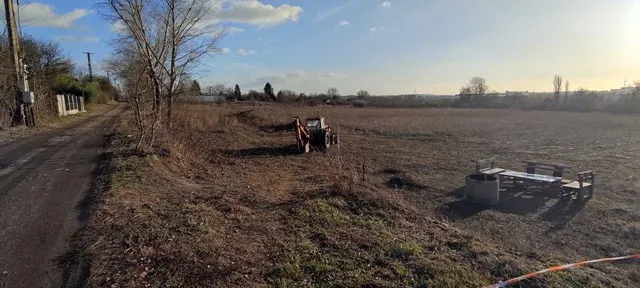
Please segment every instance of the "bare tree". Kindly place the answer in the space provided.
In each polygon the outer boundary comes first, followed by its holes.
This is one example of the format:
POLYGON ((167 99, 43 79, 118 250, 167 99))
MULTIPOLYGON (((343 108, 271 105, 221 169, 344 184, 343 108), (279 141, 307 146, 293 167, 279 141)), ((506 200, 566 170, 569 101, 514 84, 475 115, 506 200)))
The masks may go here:
MULTIPOLYGON (((57 76, 64 74, 69 74, 73 72, 74 66, 72 62, 69 58, 64 56, 63 52, 57 43, 34 38, 26 33, 21 39, 21 51, 24 63, 28 66, 28 78, 31 90, 35 92, 36 101, 37 105, 34 105, 37 121, 47 121, 49 117, 58 117, 57 105, 53 96, 54 88, 57 76)), ((11 55, 8 38, 6 32, 0 32, 0 73, 0 108, 0 127, 10 126, 14 119, 16 100, 15 72, 11 55)))
POLYGON ((566 81, 565 82, 565 93, 564 102, 566 103, 568 101, 569 95, 569 90, 570 84, 568 80, 566 81))
MULTIPOLYGON (((155 118, 151 131, 151 143, 153 143, 156 126, 160 120, 160 113, 162 101, 166 98, 167 110, 167 126, 171 129, 174 97, 182 78, 189 74, 203 56, 212 52, 217 52, 216 45, 224 33, 226 27, 217 25, 207 17, 214 1, 204 0, 167 0, 163 1, 141 0, 103 0, 100 4, 103 8, 103 14, 110 22, 123 24, 125 28, 114 43, 115 51, 122 53, 126 50, 139 56, 138 58, 144 61, 145 70, 153 92, 153 107, 155 118)), ((130 80, 137 77, 126 77, 130 80)))
POLYGON ((486 79, 481 77, 476 76, 470 79, 465 86, 461 87, 460 92, 460 98, 461 102, 473 105, 484 105, 485 95, 489 92, 489 88, 486 83, 486 79))
POLYGON ((332 87, 327 90, 327 95, 332 99, 340 96, 338 88, 332 87))
POLYGON ((226 88, 224 84, 219 83, 208 87, 208 90, 210 94, 210 96, 221 96, 223 95, 226 88))
POLYGON ((369 92, 365 90, 361 90, 357 92, 357 97, 360 98, 365 98, 370 96, 369 92))
POLYGON ((474 95, 478 96, 485 95, 489 89, 489 88, 486 84, 486 79, 481 77, 473 77, 468 83, 468 88, 469 86, 472 95, 474 95))
POLYGON ((131 104, 138 134, 136 149, 142 149, 150 145, 152 141, 149 135, 152 128, 156 123, 157 115, 157 107, 155 104, 155 97, 152 82, 147 71, 146 61, 138 53, 118 53, 106 61, 105 65, 110 71, 114 71, 115 75, 122 84, 122 91, 126 100, 131 104))
POLYGON ((473 77, 473 78, 469 80, 467 84, 460 89, 460 94, 462 95, 484 96, 489 90, 489 88, 486 84, 486 79, 481 77, 473 77))
POLYGON ((560 104, 559 103, 560 94, 562 90, 563 80, 562 76, 558 75, 555 75, 553 80, 554 90, 554 94, 556 105, 560 104))

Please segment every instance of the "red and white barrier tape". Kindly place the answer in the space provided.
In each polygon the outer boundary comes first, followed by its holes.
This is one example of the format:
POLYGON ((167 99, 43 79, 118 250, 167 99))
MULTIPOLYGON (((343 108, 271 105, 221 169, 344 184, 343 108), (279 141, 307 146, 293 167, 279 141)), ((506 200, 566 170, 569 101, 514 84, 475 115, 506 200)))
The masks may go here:
POLYGON ((640 254, 626 256, 610 258, 605 258, 580 262, 575 263, 556 266, 552 267, 539 271, 531 273, 515 278, 511 279, 492 285, 485 287, 488 288, 499 288, 514 284, 520 281, 538 276, 545 273, 552 272, 569 269, 573 267, 602 262, 608 262, 621 260, 632 259, 640 259, 640 254))

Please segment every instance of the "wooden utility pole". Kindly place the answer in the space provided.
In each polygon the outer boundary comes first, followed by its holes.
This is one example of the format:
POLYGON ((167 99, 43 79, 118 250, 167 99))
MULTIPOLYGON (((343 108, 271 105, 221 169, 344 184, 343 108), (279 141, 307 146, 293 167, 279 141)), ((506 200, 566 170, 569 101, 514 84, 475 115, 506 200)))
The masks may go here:
POLYGON ((90 81, 93 81, 92 69, 91 62, 91 57, 90 55, 95 53, 87 52, 82 52, 86 54, 87 54, 88 61, 89 77, 90 81))
POLYGON ((19 121, 21 125, 25 125, 25 118, 24 109, 22 105, 22 76, 22 63, 19 52, 20 50, 17 29, 13 4, 13 0, 4 0, 6 18, 7 32, 9 39, 9 46, 11 50, 14 64, 16 81, 14 88, 16 105, 15 110, 19 116, 19 121))

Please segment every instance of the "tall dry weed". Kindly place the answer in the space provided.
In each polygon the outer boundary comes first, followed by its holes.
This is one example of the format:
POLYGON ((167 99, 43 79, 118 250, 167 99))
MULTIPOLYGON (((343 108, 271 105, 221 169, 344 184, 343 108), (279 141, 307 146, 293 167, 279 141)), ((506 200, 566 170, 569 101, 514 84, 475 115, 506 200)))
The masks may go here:
POLYGON ((175 157, 182 158, 186 158, 200 162, 207 162, 216 157, 217 151, 212 145, 211 137, 215 137, 217 127, 220 125, 228 125, 229 121, 225 119, 220 110, 211 109, 210 106, 202 104, 181 104, 174 107, 174 124, 167 136, 167 143, 171 152, 175 157))
POLYGON ((326 168, 328 172, 329 185, 329 191, 332 195, 341 197, 350 202, 353 209, 366 209, 373 208, 392 209, 405 212, 415 212, 414 207, 408 203, 404 195, 397 190, 382 189, 366 181, 366 163, 360 162, 356 163, 347 161, 342 155, 342 152, 338 149, 335 153, 327 155, 326 168))
POLYGON ((329 173, 328 175, 332 193, 342 196, 349 194, 353 192, 354 188, 358 183, 358 179, 356 169, 350 165, 345 165, 344 160, 341 154, 341 151, 337 151, 334 155, 328 155, 326 163, 326 169, 329 173))

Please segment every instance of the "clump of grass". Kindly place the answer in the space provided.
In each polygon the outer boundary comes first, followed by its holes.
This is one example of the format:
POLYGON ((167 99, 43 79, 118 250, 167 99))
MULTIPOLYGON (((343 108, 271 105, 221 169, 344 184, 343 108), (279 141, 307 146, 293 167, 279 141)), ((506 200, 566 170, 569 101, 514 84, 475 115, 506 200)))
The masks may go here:
POLYGON ((389 252, 391 256, 392 257, 398 259, 407 260, 411 257, 420 255, 422 252, 422 250, 417 244, 413 243, 403 243, 401 244, 393 245, 390 250, 389 252))
POLYGON ((337 226, 341 225, 346 222, 347 219, 343 213, 341 213, 339 209, 332 205, 328 202, 324 200, 311 200, 306 203, 306 208, 302 211, 301 216, 310 223, 315 225, 328 226, 337 226))

